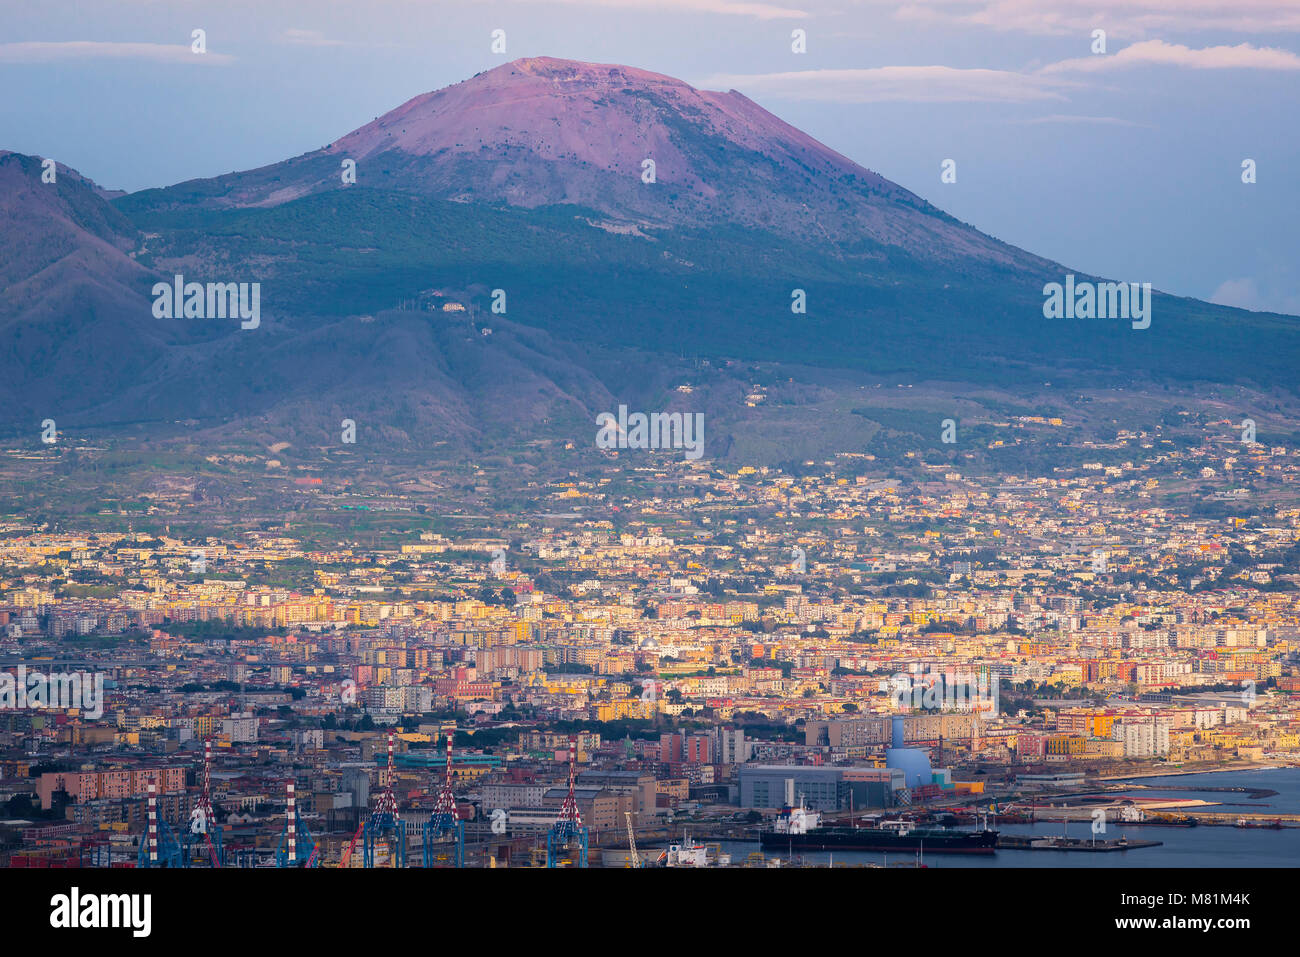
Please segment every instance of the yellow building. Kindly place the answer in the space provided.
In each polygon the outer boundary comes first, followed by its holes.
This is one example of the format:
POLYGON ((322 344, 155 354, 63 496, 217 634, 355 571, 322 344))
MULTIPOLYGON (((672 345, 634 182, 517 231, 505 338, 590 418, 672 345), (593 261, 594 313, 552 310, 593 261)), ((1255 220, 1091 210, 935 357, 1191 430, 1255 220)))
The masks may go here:
POLYGON ((646 705, 638 698, 623 698, 604 702, 600 702, 595 705, 595 720, 605 722, 628 719, 639 719, 648 717, 646 705))
POLYGON ((1057 734, 1049 737, 1046 744, 1046 750, 1048 755, 1068 756, 1081 755, 1087 752, 1087 739, 1080 735, 1066 734, 1057 734))
POLYGON ((1110 740, 1094 739, 1086 742, 1085 754, 1091 757, 1119 759, 1123 757, 1123 746, 1122 742, 1110 740))

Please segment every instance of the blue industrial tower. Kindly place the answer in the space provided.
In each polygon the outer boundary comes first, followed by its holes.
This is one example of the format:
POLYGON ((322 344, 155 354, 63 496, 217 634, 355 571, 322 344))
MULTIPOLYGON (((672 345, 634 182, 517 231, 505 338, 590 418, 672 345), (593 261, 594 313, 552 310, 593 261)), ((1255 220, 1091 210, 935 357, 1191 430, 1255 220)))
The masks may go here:
POLYGON ((453 866, 459 868, 464 867, 464 824, 460 821, 452 786, 452 745, 454 732, 453 728, 447 730, 445 778, 430 816, 423 826, 423 864, 426 868, 435 866, 435 861, 447 858, 445 853, 440 855, 439 851, 445 851, 449 845, 454 847, 453 866))
POLYGON ((157 809, 157 786, 155 781, 149 780, 147 787, 147 831, 140 843, 137 866, 143 868, 163 867, 176 868, 183 866, 181 846, 171 828, 159 817, 157 809))
POLYGON ((219 868, 225 864, 225 858, 222 840, 222 828, 217 824, 210 797, 211 740, 205 742, 201 793, 191 813, 189 827, 181 833, 182 857, 182 866, 210 866, 219 868))
POLYGON ((381 841, 387 841, 390 850, 389 859, 393 867, 406 867, 406 824, 401 819, 392 787, 394 779, 393 746, 393 733, 390 729, 388 736, 387 780, 370 817, 364 826, 363 839, 363 867, 370 868, 375 866, 377 845, 381 841))
POLYGON ((286 820, 276 852, 276 867, 319 867, 319 846, 296 807, 295 786, 294 781, 288 781, 287 788, 286 820))
POLYGON ((575 795, 575 740, 570 737, 568 792, 561 806, 556 822, 548 831, 546 861, 547 869, 558 866, 560 852, 571 850, 576 843, 578 851, 578 867, 587 868, 588 848, 588 829, 582 822, 575 795))

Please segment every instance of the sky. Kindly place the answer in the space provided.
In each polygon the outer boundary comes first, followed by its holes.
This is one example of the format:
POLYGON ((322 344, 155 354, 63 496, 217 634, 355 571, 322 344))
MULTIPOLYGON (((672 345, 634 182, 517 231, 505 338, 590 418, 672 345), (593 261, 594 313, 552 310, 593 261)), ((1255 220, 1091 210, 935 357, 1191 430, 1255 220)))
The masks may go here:
POLYGON ((544 55, 640 67, 713 89, 735 88, 796 127, 991 235, 1079 270, 1234 306, 1300 314, 1300 0, 517 0, 508 3, 473 0, 100 0, 46 4, 0 0, 0 148, 55 158, 107 187, 135 190, 262 166, 321 147, 416 95, 445 86, 518 57, 544 55), (195 29, 203 31, 206 53, 193 52, 195 29), (954 162, 955 182, 941 181, 946 159, 954 162), (504 31, 505 53, 492 52, 496 30, 504 31), (1253 160, 1255 183, 1242 182, 1246 160, 1253 160), (796 30, 803 31, 805 52, 794 52, 796 30))

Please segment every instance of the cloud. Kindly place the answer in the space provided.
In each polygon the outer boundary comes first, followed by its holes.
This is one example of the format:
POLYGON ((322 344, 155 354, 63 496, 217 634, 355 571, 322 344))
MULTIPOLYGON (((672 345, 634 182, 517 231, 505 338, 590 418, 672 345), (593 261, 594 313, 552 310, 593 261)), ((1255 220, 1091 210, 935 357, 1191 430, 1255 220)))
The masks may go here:
POLYGON ((1148 125, 1114 117, 1059 114, 1048 115, 1011 121, 1015 123, 1029 125, 1052 124, 1079 124, 1112 125, 1129 127, 1152 128, 1148 125))
MULTIPOLYGON (((749 17, 761 20, 806 18, 812 15, 804 9, 786 7, 764 2, 747 2, 743 0, 559 0, 557 2, 622 10, 640 9, 681 13, 717 14, 749 17)), ((558 0, 528 0, 554 5, 558 0)))
POLYGON ((58 62, 104 58, 145 60, 156 62, 198 65, 223 65, 235 61, 232 55, 209 52, 197 54, 187 45, 178 45, 126 42, 63 41, 59 42, 21 42, 0 44, 0 63, 27 63, 58 62))
MULTIPOLYGON (((1111 55, 1094 55, 1055 62, 1029 72, 941 66, 893 66, 853 69, 826 69, 749 75, 717 74, 704 80, 706 86, 740 89, 752 95, 791 100, 810 100, 849 103, 886 102, 1025 102, 1067 99, 1066 92, 1086 88, 1082 81, 1065 80, 1062 75, 1096 73, 1143 67, 1176 67, 1194 69, 1300 70, 1300 56, 1287 50, 1243 44, 1196 49, 1155 39, 1132 44, 1111 55)), ((1055 114, 1026 122, 1107 123, 1136 126, 1142 125, 1114 118, 1055 114)))
POLYGON ((1300 56, 1287 50, 1267 47, 1255 47, 1247 43, 1231 46, 1218 46, 1195 49, 1158 40, 1149 40, 1127 46, 1113 55, 1095 55, 1067 60, 1051 64, 1039 71, 1043 74, 1066 72, 1095 72, 1143 66, 1173 66, 1197 69, 1235 69, 1300 70, 1300 56))
POLYGON ((748 94, 795 100, 816 100, 838 102, 1021 102, 1064 99, 1061 89, 1065 84, 1030 74, 988 69, 966 69, 943 66, 890 66, 858 69, 831 69, 748 75, 716 74, 705 81, 705 86, 740 89, 748 94))
POLYGON ((892 9, 896 20, 939 25, 979 25, 994 29, 1046 35, 1090 34, 1093 28, 1104 28, 1110 36, 1139 37, 1156 30, 1211 31, 1222 33, 1300 32, 1300 6, 1293 0, 1234 0, 1230 4, 1219 0, 1109 0, 1104 5, 1092 0, 858 0, 859 4, 892 9))
POLYGON ((1263 311, 1300 316, 1300 293, 1282 291, 1273 284, 1248 277, 1226 281, 1219 285, 1209 298, 1210 303, 1256 311, 1263 311))

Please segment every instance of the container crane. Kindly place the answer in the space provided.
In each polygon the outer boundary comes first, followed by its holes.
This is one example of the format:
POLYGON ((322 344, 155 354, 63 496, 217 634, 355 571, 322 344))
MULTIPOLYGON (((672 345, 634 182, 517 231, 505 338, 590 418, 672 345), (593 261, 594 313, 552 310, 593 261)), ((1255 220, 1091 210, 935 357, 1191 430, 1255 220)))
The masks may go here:
POLYGON ((216 822, 210 795, 211 740, 205 740, 201 792, 190 815, 190 824, 187 832, 182 835, 183 861, 186 866, 208 862, 215 868, 221 867, 224 856, 222 844, 222 829, 216 822))
POLYGON ((384 787, 377 800, 375 809, 363 827, 363 859, 365 867, 370 868, 375 866, 377 844, 382 840, 388 844, 390 851, 390 860, 394 867, 406 867, 406 824, 401 819, 393 789, 395 777, 394 762, 394 734, 390 728, 387 744, 387 775, 384 787))
POLYGON ((454 731, 453 727, 446 731, 446 762, 444 779, 432 812, 422 828, 423 848, 423 864, 426 868, 434 865, 439 847, 448 843, 446 839, 450 837, 454 847, 453 866, 459 868, 464 866, 464 824, 460 820, 453 790, 452 759, 452 750, 454 731))
POLYGON ((166 822, 159 817, 157 807, 157 781, 150 779, 147 785, 147 832, 140 844, 137 866, 143 868, 163 867, 174 868, 183 866, 182 852, 180 844, 166 822))
POLYGON ((559 851, 571 849, 576 843, 578 851, 578 867, 587 868, 588 846, 588 828, 583 824, 576 800, 575 783, 576 741, 571 736, 569 747, 569 761, 568 792, 561 806, 556 822, 548 831, 546 851, 546 867, 551 868, 558 866, 559 851))
POLYGON ((276 867, 319 867, 319 846, 297 809, 295 791, 295 782, 291 780, 287 784, 286 818, 279 845, 276 852, 276 867))
POLYGON ((629 845, 630 865, 633 868, 641 868, 641 862, 636 843, 631 812, 625 812, 626 825, 629 845))

